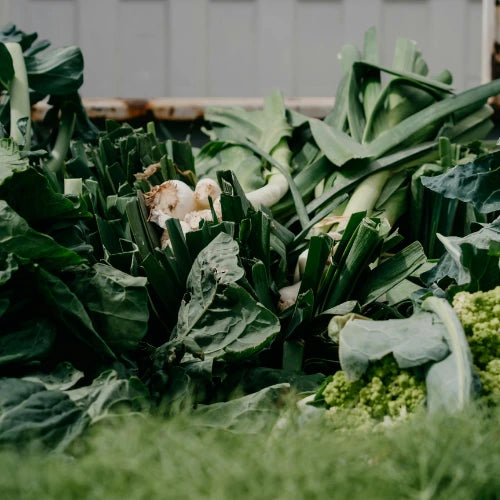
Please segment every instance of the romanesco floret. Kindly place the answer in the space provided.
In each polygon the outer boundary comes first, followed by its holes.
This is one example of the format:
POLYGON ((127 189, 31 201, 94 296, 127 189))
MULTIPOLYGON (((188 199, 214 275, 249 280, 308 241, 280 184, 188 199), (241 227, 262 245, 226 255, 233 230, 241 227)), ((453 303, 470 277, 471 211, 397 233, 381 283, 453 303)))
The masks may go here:
POLYGON ((500 358, 500 285, 491 291, 471 293, 467 292, 460 292, 456 294, 453 300, 453 307, 457 314, 468 337, 469 344, 473 355, 474 362, 480 369, 484 369, 489 362, 494 359, 500 358))
POLYGON ((398 418, 414 411, 423 404, 425 397, 425 384, 409 371, 400 369, 392 356, 387 356, 370 367, 362 378, 354 382, 348 382, 344 372, 340 371, 335 374, 332 380, 323 391, 324 400, 332 408, 359 410, 363 415, 367 415, 371 418, 380 420, 387 416, 398 418))
POLYGON ((353 382, 348 381, 343 371, 339 371, 334 374, 332 381, 326 386, 323 392, 324 399, 327 405, 331 407, 340 407, 347 408, 354 407, 357 402, 359 392, 363 386, 362 380, 360 380, 353 382))
POLYGON ((478 372, 481 380, 483 395, 488 405, 496 405, 500 404, 500 359, 494 359, 488 363, 485 369, 478 372))

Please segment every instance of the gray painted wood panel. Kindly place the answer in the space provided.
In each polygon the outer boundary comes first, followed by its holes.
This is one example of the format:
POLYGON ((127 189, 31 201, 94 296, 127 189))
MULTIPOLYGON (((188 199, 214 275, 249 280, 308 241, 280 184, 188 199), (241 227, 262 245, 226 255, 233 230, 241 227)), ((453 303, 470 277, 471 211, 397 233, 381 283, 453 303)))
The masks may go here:
POLYGON ((86 75, 82 95, 97 97, 118 96, 122 97, 187 96, 214 97, 261 96, 278 87, 288 96, 332 96, 340 77, 337 54, 343 43, 362 44, 364 30, 374 24, 378 28, 382 63, 391 64, 396 38, 403 35, 416 40, 433 74, 447 67, 454 75, 456 88, 461 90, 479 83, 481 63, 481 0, 0 0, 0 22, 14 22, 24 29, 37 31, 41 37, 51 39, 56 46, 76 44, 82 47, 86 63, 86 75))

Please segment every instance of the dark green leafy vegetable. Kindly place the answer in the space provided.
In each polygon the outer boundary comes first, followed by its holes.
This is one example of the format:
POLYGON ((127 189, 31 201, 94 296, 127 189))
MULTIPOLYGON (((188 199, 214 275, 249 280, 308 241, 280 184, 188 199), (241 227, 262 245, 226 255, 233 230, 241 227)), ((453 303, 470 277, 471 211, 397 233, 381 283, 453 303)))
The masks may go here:
POLYGON ((466 202, 472 203, 477 210, 482 213, 488 213, 500 210, 500 152, 496 152, 481 157, 473 161, 466 164, 458 165, 441 175, 421 178, 422 184, 429 189, 442 195, 447 198, 457 199, 466 202))
POLYGON ((462 238, 456 237, 439 237, 446 250, 446 252, 432 269, 422 274, 422 279, 428 284, 439 282, 445 278, 452 278, 459 286, 466 285, 469 291, 486 290, 491 289, 500 282, 499 255, 494 249, 500 242, 500 217, 490 224, 482 224, 481 229, 462 238))
POLYGON ((187 281, 187 293, 180 308, 175 338, 182 341, 187 338, 192 340, 201 348, 205 359, 237 359, 247 357, 257 352, 269 344, 279 331, 280 327, 278 319, 274 314, 256 301, 237 281, 244 277, 244 271, 238 264, 238 244, 229 236, 222 232, 199 254, 194 263, 187 281))
POLYGON ((433 315, 420 311, 405 320, 396 319, 383 321, 375 321, 355 319, 348 321, 345 327, 340 331, 340 358, 341 366, 348 379, 352 381, 358 379, 367 369, 370 362, 380 360, 388 354, 392 354, 400 368, 408 368, 442 360, 450 352, 446 340, 446 326, 438 322, 433 315))

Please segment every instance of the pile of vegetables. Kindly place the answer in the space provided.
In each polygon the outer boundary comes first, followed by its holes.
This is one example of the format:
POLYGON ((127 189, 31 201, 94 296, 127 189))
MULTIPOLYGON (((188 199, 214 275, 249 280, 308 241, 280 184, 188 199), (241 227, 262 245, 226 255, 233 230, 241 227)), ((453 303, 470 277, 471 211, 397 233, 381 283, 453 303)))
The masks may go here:
POLYGON ((500 80, 454 95, 448 71, 429 78, 427 66, 413 41, 399 39, 392 68, 379 66, 375 30, 367 31, 363 52, 348 45, 339 54, 344 73, 332 111, 321 121, 285 109, 280 92, 269 95, 260 111, 211 108, 206 113, 208 142, 198 151, 185 141, 163 140, 152 122, 145 129, 111 121, 99 132, 88 120, 77 92, 83 80, 83 60, 78 48, 47 50, 48 44, 9 25, 0 32, 0 121, 0 401, 0 443, 36 440, 63 449, 92 424, 117 411, 152 411, 167 417, 183 410, 212 426, 239 429, 238 421, 277 405, 291 390, 305 414, 340 415, 342 421, 369 424, 403 418, 420 409, 454 411, 465 408, 474 398, 495 406, 500 395, 500 250, 500 153, 483 138, 492 126, 487 98, 500 93, 500 80), (48 95, 53 106, 42 127, 31 126, 28 105, 48 95))

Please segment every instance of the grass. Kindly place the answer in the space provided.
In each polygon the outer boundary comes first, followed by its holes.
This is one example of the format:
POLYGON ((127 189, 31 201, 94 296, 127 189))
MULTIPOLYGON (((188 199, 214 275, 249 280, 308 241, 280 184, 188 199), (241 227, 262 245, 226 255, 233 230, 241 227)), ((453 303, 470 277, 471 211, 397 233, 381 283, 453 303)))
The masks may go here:
POLYGON ((371 432, 339 432, 322 422, 254 435, 238 435, 218 430, 195 427, 184 416, 167 421, 152 417, 129 417, 98 425, 66 454, 48 454, 38 450, 23 451, 0 450, 0 491, 2 500, 83 499, 279 499, 449 499, 460 500, 500 498, 500 410, 488 415, 475 410, 453 416, 439 415, 431 417, 424 415, 406 423, 371 432))

